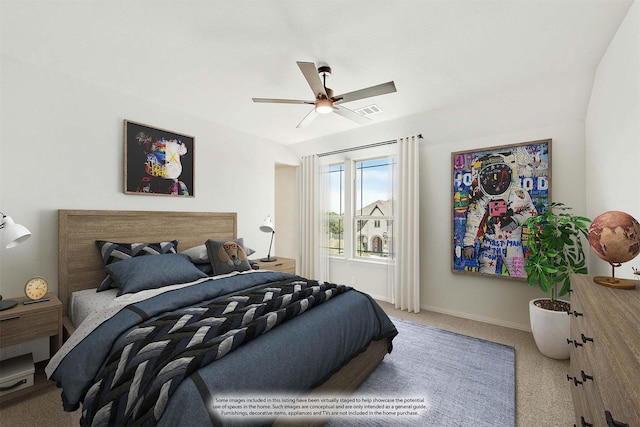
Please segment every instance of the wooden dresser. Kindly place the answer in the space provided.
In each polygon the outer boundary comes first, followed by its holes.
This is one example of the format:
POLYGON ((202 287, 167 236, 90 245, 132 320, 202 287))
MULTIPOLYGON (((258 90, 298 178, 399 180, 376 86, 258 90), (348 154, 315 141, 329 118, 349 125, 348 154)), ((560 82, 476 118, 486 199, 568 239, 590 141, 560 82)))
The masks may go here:
POLYGON ((635 290, 624 290, 608 288, 594 283, 592 276, 574 275, 572 281, 570 337, 567 342, 571 346, 570 361, 570 371, 566 378, 570 383, 576 418, 576 426, 619 426, 640 427, 640 282, 635 290))

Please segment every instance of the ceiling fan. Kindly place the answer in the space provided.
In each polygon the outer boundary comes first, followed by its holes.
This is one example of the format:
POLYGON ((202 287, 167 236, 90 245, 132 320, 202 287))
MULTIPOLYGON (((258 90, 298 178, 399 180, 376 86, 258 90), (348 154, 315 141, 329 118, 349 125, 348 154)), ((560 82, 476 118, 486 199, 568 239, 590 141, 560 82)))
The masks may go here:
POLYGON ((332 89, 326 87, 326 77, 331 74, 331 68, 328 66, 321 66, 317 68, 315 64, 311 62, 296 62, 315 96, 315 100, 311 101, 305 100, 280 99, 262 98, 252 98, 254 102, 259 103, 309 104, 315 107, 298 123, 297 128, 305 127, 319 114, 325 114, 333 112, 341 116, 361 124, 366 124, 370 122, 370 119, 347 108, 340 104, 370 97, 396 92, 396 88, 393 81, 350 92, 335 96, 332 89))

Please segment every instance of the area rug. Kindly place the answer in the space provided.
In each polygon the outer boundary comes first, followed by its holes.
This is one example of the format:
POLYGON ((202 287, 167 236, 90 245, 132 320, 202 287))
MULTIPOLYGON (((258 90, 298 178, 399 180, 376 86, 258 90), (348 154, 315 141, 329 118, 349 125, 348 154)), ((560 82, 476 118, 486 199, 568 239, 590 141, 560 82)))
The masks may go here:
POLYGON ((459 334, 396 318, 391 318, 400 334, 393 340, 393 350, 352 396, 356 399, 350 402, 352 416, 334 418, 326 425, 331 426, 468 426, 513 427, 515 423, 515 349, 509 346, 459 334), (358 403, 363 404, 359 409, 358 403))

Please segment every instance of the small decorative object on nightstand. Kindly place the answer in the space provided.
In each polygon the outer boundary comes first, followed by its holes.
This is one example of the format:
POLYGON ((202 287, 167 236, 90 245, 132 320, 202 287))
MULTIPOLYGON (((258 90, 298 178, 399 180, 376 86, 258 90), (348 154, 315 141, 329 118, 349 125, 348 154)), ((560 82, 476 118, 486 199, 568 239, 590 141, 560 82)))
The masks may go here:
POLYGON ((45 297, 48 291, 48 283, 46 279, 42 277, 35 277, 30 279, 29 279, 25 285, 25 294, 29 299, 29 301, 26 301, 22 304, 28 304, 32 303, 48 301, 50 298, 45 297))

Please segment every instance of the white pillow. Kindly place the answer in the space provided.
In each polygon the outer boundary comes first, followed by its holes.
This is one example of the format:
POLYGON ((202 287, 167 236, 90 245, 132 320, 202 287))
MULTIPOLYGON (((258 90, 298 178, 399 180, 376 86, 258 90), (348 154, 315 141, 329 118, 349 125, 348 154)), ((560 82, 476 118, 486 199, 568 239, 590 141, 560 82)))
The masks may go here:
POLYGON ((194 264, 204 263, 208 263, 209 261, 206 245, 202 245, 190 248, 181 252, 189 257, 194 264))

